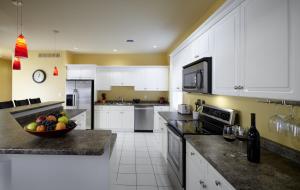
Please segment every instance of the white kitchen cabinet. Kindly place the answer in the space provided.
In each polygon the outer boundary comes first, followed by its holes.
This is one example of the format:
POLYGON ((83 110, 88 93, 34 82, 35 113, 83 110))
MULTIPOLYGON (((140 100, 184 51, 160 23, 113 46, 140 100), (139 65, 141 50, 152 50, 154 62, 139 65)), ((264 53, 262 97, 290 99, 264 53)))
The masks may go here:
POLYGON ((111 72, 108 70, 97 70, 97 74, 96 78, 95 87, 96 90, 105 90, 103 91, 111 90, 111 72))
POLYGON ((204 57, 208 57, 210 55, 209 50, 210 52, 209 33, 210 32, 205 32, 205 33, 199 36, 193 41, 191 45, 192 53, 191 62, 195 61, 204 57))
POLYGON ((164 159, 167 164, 167 159, 168 143, 168 137, 167 126, 167 122, 164 118, 163 119, 160 115, 158 119, 159 121, 160 134, 161 142, 161 151, 163 152, 161 152, 164 159))
POLYGON ((161 131, 160 127, 159 118, 160 116, 158 112, 170 111, 170 107, 168 106, 154 106, 154 130, 152 131, 156 132, 160 132, 161 131))
POLYGON ((293 74, 292 66, 289 57, 289 51, 290 47, 289 38, 290 26, 289 15, 290 11, 289 4, 289 0, 246 0, 241 7, 242 13, 241 15, 243 60, 241 63, 242 68, 241 71, 242 78, 241 83, 242 88, 241 95, 244 96, 256 97, 275 98, 280 98, 285 99, 290 97, 294 90, 290 78, 293 74))
POLYGON ((206 189, 209 190, 234 190, 235 188, 222 176, 196 151, 190 144, 191 143, 186 143, 186 190, 197 190, 195 189, 202 190, 206 189))
POLYGON ((67 65, 67 79, 86 79, 95 80, 96 76, 96 66, 94 65, 86 65, 80 64, 82 65, 67 65))
POLYGON ((106 106, 95 106, 95 129, 102 129, 111 130, 115 132, 133 132, 134 130, 134 107, 132 106, 108 106, 104 105, 106 106))
POLYGON ((240 91, 235 88, 238 86, 239 80, 239 66, 240 62, 239 60, 240 56, 239 52, 240 42, 240 29, 239 31, 240 23, 240 9, 237 9, 229 14, 220 21, 212 28, 213 38, 213 94, 232 95, 239 95, 240 91))
POLYGON ((82 113, 72 118, 69 118, 74 121, 75 121, 75 122, 77 125, 75 129, 76 130, 84 130, 88 129, 86 127, 87 118, 86 120, 86 112, 82 112, 82 113))

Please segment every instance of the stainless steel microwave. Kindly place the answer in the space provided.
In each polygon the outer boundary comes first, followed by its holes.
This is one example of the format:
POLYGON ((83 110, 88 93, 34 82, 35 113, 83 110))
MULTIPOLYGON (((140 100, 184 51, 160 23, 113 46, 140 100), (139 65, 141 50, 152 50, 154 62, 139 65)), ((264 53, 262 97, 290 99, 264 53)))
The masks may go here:
POLYGON ((183 91, 187 92, 191 92, 202 93, 211 94, 212 92, 212 58, 210 57, 205 57, 183 67, 183 75, 182 79, 183 79, 182 85, 183 83, 183 91))

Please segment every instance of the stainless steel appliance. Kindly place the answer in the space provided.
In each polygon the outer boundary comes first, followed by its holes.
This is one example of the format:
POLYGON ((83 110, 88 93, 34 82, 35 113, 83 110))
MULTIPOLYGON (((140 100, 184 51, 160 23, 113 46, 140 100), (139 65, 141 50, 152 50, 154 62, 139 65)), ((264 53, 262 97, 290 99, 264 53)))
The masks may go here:
POLYGON ((190 105, 184 104, 179 104, 178 107, 178 113, 183 114, 191 114, 191 109, 192 109, 190 105))
POLYGON ((186 169, 185 164, 186 160, 185 157, 186 151, 185 147, 186 147, 185 135, 222 135, 224 126, 234 124, 236 123, 236 111, 229 109, 223 109, 208 105, 204 105, 199 120, 177 120, 168 122, 168 143, 167 160, 168 162, 167 167, 168 175, 172 184, 176 190, 183 190, 185 187, 185 179, 186 169))
POLYGON ((183 78, 182 76, 183 83, 182 81, 183 87, 183 91, 188 92, 194 92, 205 93, 209 94, 212 93, 212 58, 210 57, 205 57, 203 58, 198 60, 194 62, 183 67, 183 78))
POLYGON ((67 80, 66 83, 66 108, 69 109, 83 109, 87 110, 86 113, 86 117, 87 119, 86 124, 86 128, 89 129, 94 129, 94 80, 67 80))
POLYGON ((155 107, 151 106, 135 105, 134 110, 134 128, 135 132, 153 132, 154 126, 154 108, 155 107))

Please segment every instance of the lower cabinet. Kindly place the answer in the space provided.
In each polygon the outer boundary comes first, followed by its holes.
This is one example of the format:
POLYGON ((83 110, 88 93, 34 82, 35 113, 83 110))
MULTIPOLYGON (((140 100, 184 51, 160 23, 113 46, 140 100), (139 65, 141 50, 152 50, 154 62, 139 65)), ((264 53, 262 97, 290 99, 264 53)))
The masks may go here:
POLYGON ((162 155, 166 162, 167 162, 167 156, 168 144, 168 140, 167 125, 167 121, 160 116, 158 116, 159 128, 160 132, 159 130, 161 141, 161 147, 162 155))
POLYGON ((84 112, 70 119, 76 122, 77 126, 75 129, 76 130, 84 130, 88 129, 86 127, 86 112, 84 112))
POLYGON ((225 178, 218 173, 197 151, 188 143, 186 143, 186 190, 204 190, 202 189, 209 190, 234 190, 234 187, 231 186, 229 182, 227 182, 225 178))
POLYGON ((158 112, 170 111, 170 107, 168 106, 154 106, 154 130, 152 131, 156 132, 160 132, 161 131, 160 128, 159 118, 160 116, 158 112))
POLYGON ((133 132, 134 130, 134 107, 132 106, 95 106, 95 129, 102 129, 111 130, 115 132, 133 132))

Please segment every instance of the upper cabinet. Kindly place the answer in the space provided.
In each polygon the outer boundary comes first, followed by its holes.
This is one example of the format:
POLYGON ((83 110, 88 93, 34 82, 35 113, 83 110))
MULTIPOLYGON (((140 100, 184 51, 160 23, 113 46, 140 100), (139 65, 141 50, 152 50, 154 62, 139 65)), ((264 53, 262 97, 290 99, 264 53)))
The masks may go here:
POLYGON ((168 75, 169 71, 167 66, 162 66, 140 67, 129 67, 123 66, 125 67, 98 67, 97 70, 96 84, 95 86, 96 90, 111 90, 111 86, 133 86, 135 90, 140 91, 168 91, 168 75))
POLYGON ((96 66, 94 65, 67 65, 67 79, 71 80, 72 79, 89 79, 94 80, 96 77, 96 66))
POLYGON ((182 71, 176 68, 176 64, 184 62, 188 63, 203 57, 209 56, 213 56, 213 94, 223 95, 278 99, 293 100, 300 101, 300 87, 297 83, 300 79, 300 64, 298 63, 300 59, 300 39, 299 35, 300 31, 300 0, 236 0, 234 1, 228 1, 204 24, 185 41, 171 56, 171 85, 174 92, 180 85, 182 71), (183 49, 188 49, 190 53, 184 53, 188 56, 181 56, 183 49))
POLYGON ((243 96, 248 96, 274 98, 281 98, 285 99, 289 97, 292 98, 293 88, 291 84, 292 68, 292 63, 289 59, 289 32, 290 28, 289 23, 289 0, 248 0, 243 3, 241 7, 241 21, 242 37, 241 35, 242 48, 241 77, 241 85, 243 89, 240 94, 243 96))
POLYGON ((213 91, 214 94, 231 95, 238 95, 239 91, 237 90, 237 86, 239 82, 239 54, 238 50, 240 46, 240 29, 239 31, 240 23, 240 9, 237 9, 229 14, 216 24, 212 29, 213 39, 212 38, 213 44, 213 91))

